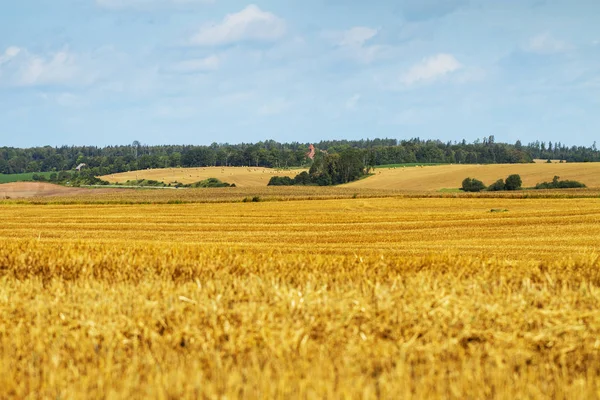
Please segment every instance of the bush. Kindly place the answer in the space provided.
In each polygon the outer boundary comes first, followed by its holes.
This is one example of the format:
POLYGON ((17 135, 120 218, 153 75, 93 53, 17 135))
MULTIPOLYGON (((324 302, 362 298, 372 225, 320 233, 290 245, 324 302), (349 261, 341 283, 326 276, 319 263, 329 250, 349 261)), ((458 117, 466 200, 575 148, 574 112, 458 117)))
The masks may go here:
POLYGON ((309 185, 312 183, 311 178, 311 176, 305 171, 304 171, 299 174, 293 180, 295 185, 309 185))
POLYGON ((42 181, 40 182, 46 181, 46 177, 43 175, 34 173, 32 176, 32 180, 35 181, 42 181))
POLYGON ((213 188, 232 187, 232 185, 226 182, 224 182, 216 178, 208 178, 208 179, 191 184, 189 187, 196 188, 213 188))
POLYGON ((479 192, 485 189, 486 187, 482 182, 476 179, 468 178, 466 178, 462 183, 462 187, 461 189, 466 192, 479 192))
POLYGON ((552 182, 546 182, 540 183, 535 186, 535 189, 560 189, 581 188, 586 188, 587 186, 581 182, 568 180, 560 181, 560 177, 555 176, 552 182))
POLYGON ((520 190, 522 187, 522 180, 519 174, 514 174, 509 176, 506 180, 505 186, 505 190, 512 191, 516 190, 520 190))
POLYGON ((504 191, 505 189, 505 183, 503 179, 500 179, 486 189, 489 191, 504 191))
POLYGON ((294 180, 293 180, 289 177, 285 176, 281 177, 279 176, 275 176, 270 179, 268 186, 290 186, 294 185, 294 180))

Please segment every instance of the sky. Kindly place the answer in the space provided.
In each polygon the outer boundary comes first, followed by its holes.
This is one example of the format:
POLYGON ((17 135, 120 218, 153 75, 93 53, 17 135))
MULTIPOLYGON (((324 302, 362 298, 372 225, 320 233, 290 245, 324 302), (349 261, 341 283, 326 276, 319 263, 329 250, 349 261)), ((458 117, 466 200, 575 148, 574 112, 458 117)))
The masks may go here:
POLYGON ((191 0, 20 0, 0 2, 0 146, 123 145, 137 140, 146 144, 195 144, 255 142, 265 140, 308 143, 334 139, 415 138, 471 142, 494 134, 496 142, 531 142, 537 140, 589 146, 600 137, 600 1, 596 0, 191 0))

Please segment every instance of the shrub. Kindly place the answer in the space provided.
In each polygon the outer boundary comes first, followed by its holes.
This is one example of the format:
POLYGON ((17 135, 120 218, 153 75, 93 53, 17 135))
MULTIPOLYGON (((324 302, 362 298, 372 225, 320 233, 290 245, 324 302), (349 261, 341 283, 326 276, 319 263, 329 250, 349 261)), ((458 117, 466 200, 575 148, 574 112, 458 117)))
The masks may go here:
POLYGON ((279 176, 275 176, 270 179, 268 186, 290 186, 294 185, 294 180, 293 180, 289 177, 285 176, 281 177, 279 176))
POLYGON ((500 179, 486 189, 489 191, 501 191, 505 190, 505 183, 503 179, 500 179))
POLYGON ((32 176, 32 180, 35 181, 46 181, 46 177, 43 175, 34 173, 32 176))
POLYGON ((462 187, 461 189, 466 192, 479 192, 485 189, 486 187, 482 182, 476 179, 468 178, 466 178, 462 183, 462 187))
POLYGON ((514 174, 509 176, 506 180, 505 185, 505 190, 513 191, 516 190, 520 190, 522 187, 522 180, 519 174, 514 174))
POLYGON ((560 181, 560 177, 555 176, 552 182, 546 182, 540 183, 535 186, 535 189, 560 189, 581 188, 586 188, 587 186, 581 182, 569 180, 560 181))
POLYGON ((303 171, 294 178, 293 182, 297 185, 308 185, 312 184, 311 177, 306 171, 303 171))
POLYGON ((191 184, 190 187, 195 188, 216 188, 227 187, 231 187, 233 186, 226 182, 224 182, 216 178, 208 178, 208 179, 191 184))

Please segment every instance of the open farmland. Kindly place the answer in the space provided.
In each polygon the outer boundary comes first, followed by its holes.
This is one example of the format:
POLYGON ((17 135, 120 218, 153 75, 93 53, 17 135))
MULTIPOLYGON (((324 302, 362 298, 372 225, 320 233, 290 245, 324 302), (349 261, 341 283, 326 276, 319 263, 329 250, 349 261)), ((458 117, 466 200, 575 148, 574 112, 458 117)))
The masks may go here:
POLYGON ((246 203, 180 204, 41 205, 0 203, 0 398, 302 398, 599 398, 600 390, 600 199, 416 198, 360 199, 246 203))
POLYGON ((155 169, 128 172, 109 175, 99 177, 102 179, 112 183, 123 183, 130 181, 142 179, 159 181, 167 184, 177 182, 185 184, 189 184, 212 178, 216 178, 224 182, 234 184, 239 187, 266 187, 271 177, 276 176, 288 176, 292 178, 304 170, 278 170, 269 168, 257 167, 205 167, 203 168, 177 168, 155 169))
POLYGON ((390 189, 412 191, 435 191, 443 189, 460 188, 463 180, 468 177, 476 178, 489 185, 500 179, 504 179, 511 174, 519 174, 522 178, 524 187, 532 187, 539 183, 552 180, 555 175, 564 180, 577 180, 592 188, 600 188, 600 163, 575 163, 551 164, 533 163, 529 164, 454 165, 447 165, 404 168, 384 168, 375 170, 375 175, 369 178, 347 184, 346 187, 357 188, 390 189))

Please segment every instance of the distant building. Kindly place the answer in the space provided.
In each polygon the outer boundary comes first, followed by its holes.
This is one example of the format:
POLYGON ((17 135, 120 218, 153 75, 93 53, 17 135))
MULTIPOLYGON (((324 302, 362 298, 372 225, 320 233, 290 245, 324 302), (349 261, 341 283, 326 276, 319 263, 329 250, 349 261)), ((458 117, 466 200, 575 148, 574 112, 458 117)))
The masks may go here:
POLYGON ((309 152, 305 155, 312 160, 314 160, 314 159, 316 152, 314 145, 310 144, 309 147, 309 152))
POLYGON ((82 168, 86 166, 86 164, 84 163, 79 164, 76 168, 76 170, 80 172, 82 168))

